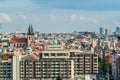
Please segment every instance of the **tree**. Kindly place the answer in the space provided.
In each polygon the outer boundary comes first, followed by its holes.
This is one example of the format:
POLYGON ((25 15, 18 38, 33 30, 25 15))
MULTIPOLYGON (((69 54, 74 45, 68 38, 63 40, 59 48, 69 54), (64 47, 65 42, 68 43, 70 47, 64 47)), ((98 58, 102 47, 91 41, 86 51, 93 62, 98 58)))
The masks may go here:
POLYGON ((102 65, 101 62, 98 62, 98 69, 101 70, 102 69, 102 65))
POLYGON ((111 66, 108 62, 104 61, 106 62, 98 62, 98 69, 103 71, 104 74, 108 73, 107 72, 111 73, 110 69, 111 71, 110 67, 111 69, 111 66))
POLYGON ((29 78, 25 78, 22 80, 31 80, 29 78))
POLYGON ((104 62, 103 64, 102 62, 102 71, 106 74, 108 71, 109 73, 110 66, 108 62, 104 62))

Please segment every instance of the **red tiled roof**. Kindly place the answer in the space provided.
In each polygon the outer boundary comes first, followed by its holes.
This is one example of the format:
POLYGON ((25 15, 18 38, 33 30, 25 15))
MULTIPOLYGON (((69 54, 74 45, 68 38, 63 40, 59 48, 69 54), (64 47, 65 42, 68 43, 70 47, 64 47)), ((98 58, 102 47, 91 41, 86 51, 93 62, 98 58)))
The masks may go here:
POLYGON ((77 36, 77 39, 84 39, 86 37, 82 36, 77 36))
POLYGON ((8 54, 4 54, 3 56, 2 54, 2 60, 8 60, 9 58, 8 54))
POLYGON ((116 42, 116 47, 120 47, 120 42, 118 42, 117 44, 116 42))
POLYGON ((14 43, 18 42, 19 43, 26 43, 27 42, 27 38, 11 38, 10 42, 14 43))
POLYGON ((108 63, 111 64, 112 64, 112 55, 108 55, 108 63))

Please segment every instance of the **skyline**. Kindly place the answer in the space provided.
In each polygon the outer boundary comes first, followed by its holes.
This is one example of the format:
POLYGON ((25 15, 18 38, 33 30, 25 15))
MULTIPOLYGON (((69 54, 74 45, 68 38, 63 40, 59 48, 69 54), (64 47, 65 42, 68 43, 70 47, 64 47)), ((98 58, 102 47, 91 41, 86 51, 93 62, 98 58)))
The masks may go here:
POLYGON ((107 28, 112 30, 115 31, 115 27, 120 26, 120 8, 119 4, 120 2, 119 0, 115 0, 107 1, 109 0, 103 1, 105 0, 98 1, 94 0, 90 1, 84 0, 74 0, 76 1, 68 0, 59 0, 61 1, 55 0, 50 0, 52 1, 46 0, 19 0, 0 0, 0 21, 1 25, 0 32, 15 32, 19 27, 21 32, 26 32, 29 25, 30 24, 32 24, 36 32, 37 31, 38 31, 42 33, 57 32, 64 32, 83 31, 93 31, 97 32, 99 31, 99 27, 107 28))

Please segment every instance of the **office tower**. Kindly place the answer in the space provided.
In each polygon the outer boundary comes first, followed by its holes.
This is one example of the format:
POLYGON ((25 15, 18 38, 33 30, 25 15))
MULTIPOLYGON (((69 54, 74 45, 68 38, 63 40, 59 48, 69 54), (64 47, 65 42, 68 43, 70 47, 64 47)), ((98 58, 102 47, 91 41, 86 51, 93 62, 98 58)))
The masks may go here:
POLYGON ((103 28, 101 26, 99 29, 99 34, 103 34, 103 28))
POLYGON ((120 33, 120 27, 116 27, 116 33, 120 33))
POLYGON ((108 32, 108 29, 105 29, 105 33, 107 36, 108 32))

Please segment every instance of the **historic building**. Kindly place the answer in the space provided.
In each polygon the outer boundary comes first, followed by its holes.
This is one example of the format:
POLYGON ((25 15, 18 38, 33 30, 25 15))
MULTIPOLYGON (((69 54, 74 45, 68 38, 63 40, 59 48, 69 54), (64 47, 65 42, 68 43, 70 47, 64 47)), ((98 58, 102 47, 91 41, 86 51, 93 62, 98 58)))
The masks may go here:
POLYGON ((27 46, 30 47, 34 46, 35 45, 34 36, 34 32, 32 26, 33 25, 29 25, 28 31, 27 34, 27 46))
POLYGON ((21 48, 31 47, 35 44, 34 39, 34 32, 32 26, 33 25, 29 25, 27 34, 27 38, 25 37, 19 37, 11 38, 10 41, 10 47, 12 48, 16 48, 23 47, 21 48))

